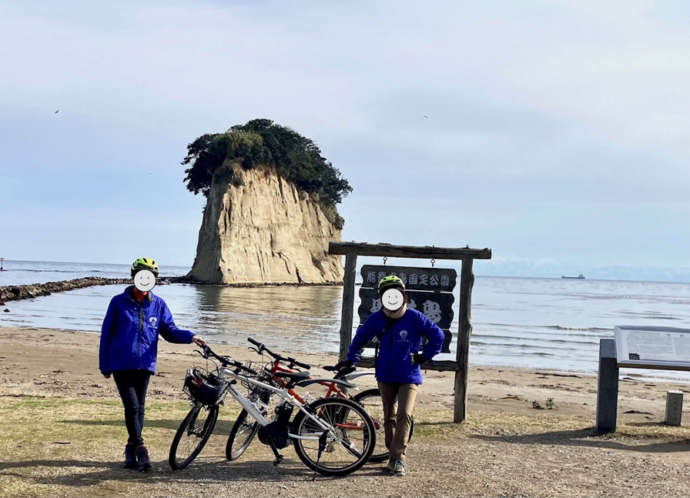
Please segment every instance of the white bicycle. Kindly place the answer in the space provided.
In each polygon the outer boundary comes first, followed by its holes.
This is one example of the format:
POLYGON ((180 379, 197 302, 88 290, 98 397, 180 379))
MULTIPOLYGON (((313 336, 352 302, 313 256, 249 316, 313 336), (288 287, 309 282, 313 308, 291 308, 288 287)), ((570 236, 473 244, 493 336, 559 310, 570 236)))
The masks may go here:
MULTIPOLYGON (((217 420, 219 408, 228 394, 238 401, 248 415, 257 421, 260 426, 258 432, 259 440, 271 448, 275 456, 274 465, 278 465, 284 458, 277 450, 287 447, 292 442, 298 456, 306 466, 323 475, 332 476, 343 476, 355 471, 365 464, 374 450, 376 442, 376 431, 372 419, 360 405, 351 400, 338 397, 321 398, 306 404, 287 392, 295 386, 304 386, 319 382, 325 379, 308 379, 308 372, 282 373, 287 382, 286 386, 280 387, 242 363, 216 354, 206 345, 200 353, 203 358, 218 361, 214 371, 205 373, 195 368, 190 369, 186 375, 184 387, 191 399, 192 407, 178 429, 172 442, 169 455, 169 464, 173 470, 183 469, 192 462, 201 451, 212 433, 217 420), (266 404, 261 399, 275 396, 280 399, 273 415, 269 421, 266 404), (249 389, 247 397, 238 390, 238 382, 249 389), (296 407, 298 412, 292 417, 296 407)), ((344 381, 344 385, 353 386, 344 381)))

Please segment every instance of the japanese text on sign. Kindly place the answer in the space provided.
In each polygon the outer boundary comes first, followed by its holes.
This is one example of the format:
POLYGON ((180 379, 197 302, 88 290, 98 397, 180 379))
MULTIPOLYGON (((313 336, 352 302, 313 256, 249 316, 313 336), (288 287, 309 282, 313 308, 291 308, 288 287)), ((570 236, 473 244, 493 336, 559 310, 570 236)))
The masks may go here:
POLYGON ((431 290, 445 292, 451 292, 455 286, 457 277, 457 273, 454 269, 442 268, 423 268, 390 266, 364 265, 361 270, 363 287, 377 287, 379 281, 387 275, 396 275, 402 280, 408 290, 431 290))

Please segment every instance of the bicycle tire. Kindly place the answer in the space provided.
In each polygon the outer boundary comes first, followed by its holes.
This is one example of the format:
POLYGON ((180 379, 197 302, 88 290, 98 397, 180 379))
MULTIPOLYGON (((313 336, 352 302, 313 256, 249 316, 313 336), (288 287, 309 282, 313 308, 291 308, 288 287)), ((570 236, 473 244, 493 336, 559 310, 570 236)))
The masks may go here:
POLYGON ((254 438, 258 431, 259 425, 256 420, 248 421, 249 416, 247 412, 244 408, 238 416, 228 437, 226 448, 226 458, 231 461, 236 460, 244 453, 254 438))
POLYGON ((316 400, 305 408, 310 412, 318 416, 320 420, 328 426, 333 428, 329 433, 331 437, 322 454, 318 456, 319 438, 325 432, 301 410, 293 421, 291 432, 299 437, 311 437, 311 439, 293 439, 293 445, 298 456, 306 466, 323 475, 330 476, 342 476, 347 475, 359 469, 367 462, 373 451, 376 443, 376 432, 372 419, 360 405, 351 400, 338 397, 329 397, 316 400), (348 461, 339 461, 340 455, 348 461), (356 450, 361 446, 361 451, 356 450))
MULTIPOLYGON (((370 463, 379 463, 389 459, 390 453, 385 445, 385 432, 383 422, 383 410, 380 391, 377 387, 360 392, 351 399, 363 406, 374 422, 375 428, 377 433, 376 442, 376 446, 369 460, 370 463)), ((411 440, 414 429, 414 418, 411 416, 410 429, 408 437, 408 442, 411 440)))
POLYGON ((181 470, 188 466, 196 457, 201 451, 207 442, 215 426, 218 416, 219 409, 217 405, 208 406, 202 405, 197 405, 192 407, 180 425, 173 439, 169 453, 169 465, 174 470, 181 470), (206 417, 201 421, 199 415, 205 413, 206 417), (183 437, 190 438, 181 445, 183 437))

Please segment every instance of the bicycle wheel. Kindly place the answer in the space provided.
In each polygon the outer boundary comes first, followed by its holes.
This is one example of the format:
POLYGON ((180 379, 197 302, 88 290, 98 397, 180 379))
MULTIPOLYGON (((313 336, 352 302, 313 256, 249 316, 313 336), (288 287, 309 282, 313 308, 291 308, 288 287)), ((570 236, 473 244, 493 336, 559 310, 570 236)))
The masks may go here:
POLYGON ((255 420, 243 409, 238 416, 229 435, 226 446, 226 458, 231 461, 237 459, 243 454, 250 444, 258 431, 259 423, 255 420))
POLYGON ((308 412, 317 418, 318 422, 300 411, 293 421, 291 432, 298 437, 293 440, 296 453, 305 465, 323 475, 332 476, 343 476, 355 471, 366 463, 374 449, 376 442, 376 433, 372 419, 360 405, 350 400, 337 397, 320 398, 307 406, 308 412))
POLYGON ((174 470, 182 469, 189 465, 201 451, 208 440, 213 430, 217 420, 219 409, 217 405, 210 406, 202 405, 195 405, 190 410, 182 422, 175 435, 170 448, 169 457, 169 461, 170 467, 174 470))
MULTIPOLYGON (((372 463, 377 463, 385 461, 390 457, 389 452, 385 444, 385 433, 384 426, 383 407, 379 388, 373 388, 361 392, 352 398, 355 402, 359 403, 372 418, 377 433, 376 442, 376 446, 369 460, 372 463)), ((411 440, 414 428, 414 419, 412 418, 408 437, 408 441, 411 440)))

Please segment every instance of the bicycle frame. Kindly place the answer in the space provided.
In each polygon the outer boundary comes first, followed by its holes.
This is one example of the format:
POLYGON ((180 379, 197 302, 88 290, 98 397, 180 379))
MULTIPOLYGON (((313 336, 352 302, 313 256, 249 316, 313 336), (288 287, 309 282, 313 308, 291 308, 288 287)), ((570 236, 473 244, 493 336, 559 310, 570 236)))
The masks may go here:
MULTIPOLYGON (((332 432, 333 427, 325 424, 317 417, 310 413, 305 407, 305 403, 294 396, 284 388, 276 387, 238 373, 228 368, 218 368, 223 372, 238 380, 269 391, 277 395, 284 401, 296 407, 305 414, 308 418, 316 423, 319 427, 325 431, 332 432)), ((254 419, 262 426, 267 426, 270 422, 263 416, 254 403, 237 390, 233 384, 229 383, 227 390, 254 419)), ((319 440, 320 434, 313 437, 303 437, 288 432, 289 439, 308 439, 319 440)))
MULTIPOLYGON (((287 383, 285 379, 276 375, 277 372, 295 373, 295 370, 284 367, 279 359, 274 359, 270 372, 273 376, 273 380, 283 387, 287 386, 287 383)), ((333 380, 324 380, 317 383, 327 387, 327 393, 322 397, 329 397, 334 394, 343 398, 349 398, 347 392, 339 387, 333 380)), ((373 375, 373 372, 353 372, 342 377, 342 379, 348 382, 359 377, 373 375)), ((302 402, 304 402, 303 398, 292 388, 287 391, 297 399, 302 402)))
MULTIPOLYGON (((287 381, 283 378, 276 375, 277 372, 294 373, 296 371, 285 367, 280 364, 280 360, 275 359, 273 365, 270 371, 273 376, 273 381, 283 387, 287 387, 287 381)), ((317 383, 328 387, 327 393, 323 397, 328 397, 334 394, 344 398, 348 398, 344 391, 339 388, 335 382, 324 381, 317 383)), ((291 387, 288 391, 291 395, 303 403, 304 403, 304 399, 291 387)))

